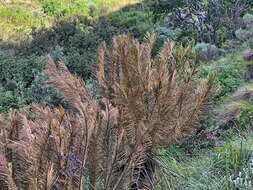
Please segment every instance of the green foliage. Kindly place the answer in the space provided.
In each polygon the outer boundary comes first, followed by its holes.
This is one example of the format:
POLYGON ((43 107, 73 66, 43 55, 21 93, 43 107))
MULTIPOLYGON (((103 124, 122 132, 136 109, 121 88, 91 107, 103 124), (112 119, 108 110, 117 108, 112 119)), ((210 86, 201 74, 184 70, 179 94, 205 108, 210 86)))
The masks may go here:
POLYGON ((0 8, 0 27, 2 30, 0 34, 0 40, 4 40, 6 42, 19 42, 30 36, 32 31, 44 27, 48 28, 52 26, 56 20, 67 20, 78 15, 82 15, 90 18, 97 19, 101 16, 120 9, 124 6, 139 2, 139 0, 126 0, 122 1, 114 0, 62 0, 34 0, 32 1, 2 1, 0 8))
MULTIPOLYGON (((22 81, 23 83, 24 81, 24 86, 29 86, 33 80, 37 73, 41 72, 44 68, 43 59, 34 56, 27 59, 25 58, 21 58, 19 59, 12 54, 12 53, 4 51, 3 53, 0 53, 0 70, 1 76, 0 74, 0 79, 1 85, 2 83, 6 89, 11 80, 12 85, 10 86, 13 86, 13 84, 17 84, 22 81)), ((11 90, 16 87, 14 87, 9 90, 11 90)))
MULTIPOLYGON (((220 1, 214 0, 207 1, 203 0, 193 1, 195 0, 171 0, 173 1, 162 0, 157 1, 149 0, 143 1, 152 12, 153 12, 154 16, 158 22, 164 18, 168 19, 169 18, 171 26, 175 28, 182 28, 186 33, 180 38, 185 42, 187 38, 195 39, 195 41, 211 43, 221 47, 226 40, 233 39, 235 35, 235 31, 242 26, 241 18, 240 17, 249 11, 253 7, 252 0, 238 0, 234 1, 228 0, 224 0, 220 1)), ((245 17, 246 20, 249 20, 249 17, 245 17)))
POLYGON ((216 155, 214 159, 215 165, 222 171, 226 173, 231 175, 239 171, 240 168, 247 162, 250 155, 249 149, 248 151, 245 146, 241 141, 241 145, 239 149, 238 148, 234 148, 231 144, 227 144, 222 147, 217 148, 216 151, 216 155))
POLYGON ((165 150, 161 150, 156 154, 160 155, 160 163, 166 163, 170 170, 169 174, 161 179, 163 182, 163 187, 160 188, 161 190, 166 189, 195 190, 199 190, 203 189, 208 190, 230 190, 234 189, 243 190, 248 190, 252 189, 252 186, 242 186, 248 184, 251 179, 253 170, 249 170, 252 166, 252 147, 253 143, 252 133, 245 131, 239 135, 242 135, 246 138, 242 140, 242 136, 238 136, 233 133, 226 139, 220 137, 219 142, 220 146, 213 149, 208 148, 201 149, 198 145, 193 152, 189 155, 177 146, 173 146, 165 150))
POLYGON ((11 108, 16 109, 17 109, 26 105, 26 101, 22 93, 17 92, 17 90, 12 91, 8 91, 2 86, 0 86, 0 113, 9 111, 11 108))
POLYGON ((45 0, 42 5, 43 11, 47 14, 52 16, 53 15, 58 16, 69 15, 79 13, 83 13, 81 14, 87 15, 89 14, 89 10, 88 3, 86 0, 76 0, 68 2, 61 1, 57 0, 45 0))
POLYGON ((234 40, 236 39, 232 40, 228 40, 224 41, 224 42, 221 47, 223 49, 228 53, 234 53, 240 50, 242 45, 242 42, 238 40, 234 40))
POLYGON ((175 9, 183 8, 187 6, 191 3, 193 4, 197 4, 201 2, 203 0, 169 0, 171 1, 165 0, 161 0, 157 1, 151 0, 144 0, 145 3, 148 8, 154 13, 156 18, 162 16, 166 15, 166 14, 170 13, 175 9))
POLYGON ((182 31, 180 29, 176 29, 174 30, 167 27, 159 26, 160 25, 156 26, 154 32, 156 33, 157 39, 155 43, 153 48, 152 55, 156 55, 156 54, 160 49, 162 46, 164 42, 164 41, 168 40, 177 41, 182 31))
POLYGON ((16 57, 10 52, 5 51, 0 54, 0 95, 0 112, 5 112, 12 108, 17 109, 21 108, 33 102, 53 104, 54 105, 65 104, 57 91, 53 88, 48 86, 43 82, 48 79, 46 75, 42 73, 45 65, 45 58, 41 57, 32 56, 27 58, 20 58, 16 57))
POLYGON ((26 12, 22 11, 22 9, 18 7, 8 7, 6 8, 0 8, 0 17, 1 19, 5 19, 9 18, 6 22, 18 25, 25 22, 27 23, 32 22, 33 18, 32 19, 32 14, 30 14, 26 12))
POLYGON ((253 188, 253 183, 252 185, 253 177, 253 153, 252 153, 246 166, 239 172, 238 177, 236 177, 233 181, 233 182, 236 187, 236 188, 240 189, 244 189, 249 190, 253 188))
POLYGON ((150 30, 152 29, 151 20, 149 13, 139 11, 127 12, 120 11, 108 15, 108 18, 102 18, 98 21, 91 20, 83 16, 79 16, 67 21, 63 21, 57 22, 51 29, 43 29, 33 33, 33 40, 29 43, 22 44, 19 48, 19 54, 23 56, 34 55, 42 56, 57 51, 60 56, 71 71, 77 74, 86 80, 91 77, 91 68, 96 58, 98 46, 104 41, 110 43, 113 36, 122 33, 129 33, 138 38, 142 39, 146 31, 150 30))
POLYGON ((86 16, 98 17, 107 13, 113 9, 118 7, 122 4, 126 4, 126 5, 134 2, 138 2, 138 0, 130 0, 123 2, 119 2, 116 0, 111 0, 107 1, 103 0, 67 0, 63 1, 59 0, 44 0, 42 4, 43 11, 47 14, 51 16, 57 16, 72 15, 81 13, 82 14, 86 16))
POLYGON ((247 30, 241 29, 240 29, 236 31, 236 36, 239 40, 244 41, 250 39, 252 35, 252 32, 247 30))
POLYGON ((253 15, 248 13, 244 15, 243 18, 244 23, 248 26, 246 27, 251 27, 253 23, 253 15))
POLYGON ((162 26, 159 26, 155 28, 155 32, 157 36, 158 39, 164 40, 164 41, 169 39, 170 40, 175 41, 179 38, 178 37, 182 31, 180 29, 176 29, 174 30, 170 28, 162 26))
POLYGON ((122 28, 123 30, 128 31, 135 37, 139 38, 139 39, 144 37, 144 34, 152 29, 152 15, 150 12, 138 11, 133 11, 127 12, 120 11, 110 14, 108 18, 112 25, 118 28, 122 28))
POLYGON ((243 75, 244 68, 241 66, 237 64, 229 63, 220 63, 222 64, 217 64, 209 66, 203 66, 202 70, 203 74, 203 76, 207 76, 208 74, 212 72, 216 72, 217 74, 215 80, 215 85, 217 86, 218 90, 218 91, 215 96, 215 103, 219 103, 227 96, 236 90, 238 86, 244 82, 243 75))
POLYGON ((47 1, 43 1, 43 5, 42 6, 43 10, 46 14, 53 15, 62 15, 60 14, 64 15, 66 11, 67 10, 62 7, 62 2, 57 0, 45 0, 47 1))
POLYGON ((197 43, 195 47, 196 52, 200 61, 204 61, 206 62, 216 59, 219 55, 219 49, 214 45, 207 43, 197 43))
POLYGON ((107 20, 101 20, 99 23, 88 20, 84 17, 79 17, 71 21, 63 21, 56 23, 56 25, 50 29, 44 29, 33 34, 33 41, 28 44, 23 44, 19 49, 19 54, 23 56, 32 55, 42 56, 48 54, 58 54, 62 60, 63 59, 70 70, 85 79, 90 78, 91 71, 91 67, 94 62, 96 58, 97 50, 97 46, 104 41, 109 42, 114 34, 115 35, 121 32, 119 29, 111 25, 111 23, 107 20))
POLYGON ((242 126, 244 128, 252 128, 253 122, 253 106, 245 106, 241 108, 240 116, 238 120, 238 121, 241 127, 242 126))
POLYGON ((252 40, 253 34, 253 29, 252 25, 253 21, 253 15, 249 14, 245 14, 247 15, 244 15, 243 20, 246 26, 246 28, 244 29, 239 29, 235 32, 236 36, 238 39, 247 43, 247 41, 252 40))
POLYGON ((43 22, 43 21, 42 17, 41 20, 37 19, 32 13, 22 9, 21 7, 17 6, 9 6, 7 7, 0 7, 0 26, 1 30, 0 35, 0 39, 5 40, 11 39, 12 40, 18 39, 20 35, 26 33, 30 33, 33 27, 37 27, 39 24, 43 22))
POLYGON ((220 47, 228 40, 232 38, 231 35, 231 31, 230 33, 229 29, 224 26, 220 26, 217 30, 217 46, 220 47))

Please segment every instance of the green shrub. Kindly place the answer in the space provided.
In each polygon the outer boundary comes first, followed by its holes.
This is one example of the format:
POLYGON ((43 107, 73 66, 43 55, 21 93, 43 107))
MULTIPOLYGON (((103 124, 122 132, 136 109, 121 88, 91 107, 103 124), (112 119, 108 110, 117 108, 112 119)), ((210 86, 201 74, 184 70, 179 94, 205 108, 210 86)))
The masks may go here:
POLYGON ((246 26, 246 28, 244 29, 238 29, 235 33, 236 37, 240 40, 244 42, 246 42, 246 45, 250 39, 251 41, 253 37, 253 29, 252 25, 253 21, 253 15, 249 14, 245 14, 247 15, 244 15, 243 19, 244 23, 246 26))
POLYGON ((50 29, 44 29, 33 34, 33 41, 30 43, 26 43, 22 44, 19 48, 19 54, 23 56, 32 55, 43 56, 49 54, 58 54, 54 52, 60 51, 61 59, 64 59, 66 64, 70 70, 85 79, 89 78, 91 71, 91 67, 96 57, 97 48, 102 41, 110 41, 111 37, 118 32, 117 28, 113 27, 108 21, 104 20, 97 24, 97 25, 91 21, 88 20, 83 17, 69 21, 63 21, 59 22, 54 26, 50 29))
POLYGON ((144 37, 144 34, 148 31, 152 30, 152 15, 150 12, 140 11, 132 11, 128 12, 118 11, 119 12, 112 13, 108 16, 109 20, 113 26, 118 27, 116 28, 121 28, 124 30, 122 31, 130 32, 135 37, 140 39, 144 37))
POLYGON ((9 80, 13 81, 14 83, 18 83, 22 81, 26 82, 24 84, 25 86, 29 86, 36 75, 37 73, 41 72, 44 68, 45 64, 43 64, 44 60, 42 57, 30 56, 32 57, 26 58, 22 58, 14 57, 14 56, 11 52, 3 51, 5 52, 0 52, 0 74, 1 72, 0 79, 0 83, 6 85, 9 80))
POLYGON ((86 16, 88 16, 90 11, 90 9, 89 9, 87 0, 76 0, 72 2, 71 3, 69 7, 69 12, 72 14, 81 13, 86 16))
POLYGON ((207 43, 197 43, 195 47, 196 52, 200 61, 205 61, 205 62, 213 60, 217 58, 219 54, 219 49, 214 45, 207 43))
POLYGON ((236 36, 239 40, 244 41, 245 41, 251 38, 253 34, 252 31, 250 31, 243 29, 238 29, 235 34, 236 34, 236 36))
POLYGON ((239 40, 235 40, 235 39, 233 40, 227 40, 222 44, 221 48, 225 50, 227 53, 232 53, 236 52, 240 50, 242 46, 242 42, 239 40))
POLYGON ((121 11, 110 14, 108 19, 106 18, 102 18, 97 21, 91 20, 83 16, 78 16, 67 21, 63 21, 57 22, 51 29, 43 29, 39 31, 35 31, 33 34, 33 41, 26 43, 24 42, 18 49, 18 55, 27 56, 33 55, 42 56, 53 53, 59 46, 61 49, 61 59, 64 59, 65 63, 68 67, 70 71, 77 74, 85 80, 91 78, 91 68, 96 58, 98 46, 104 41, 111 43, 112 36, 123 33, 131 33, 132 35, 141 39, 147 30, 151 30, 150 22, 150 18, 147 13, 138 11, 125 13, 121 11))
POLYGON ((229 29, 224 26, 220 26, 217 31, 217 44, 215 44, 219 47, 221 47, 225 41, 226 42, 228 40, 233 38, 232 34, 231 36, 231 31, 229 31, 229 29))
POLYGON ((209 66, 203 66, 202 68, 202 72, 203 76, 207 76, 209 73, 216 72, 217 74, 215 80, 215 85, 218 89, 218 90, 214 98, 215 103, 219 104, 224 98, 233 92, 238 88, 238 86, 244 82, 243 75, 244 69, 242 66, 235 64, 231 64, 233 63, 227 64, 223 63, 221 64, 217 64, 209 66))
POLYGON ((89 13, 88 2, 85 0, 76 0, 68 2, 67 0, 67 2, 56 0, 45 0, 47 1, 43 1, 43 5, 42 6, 44 13, 45 13, 52 16, 52 15, 59 16, 69 15, 79 13, 81 13, 87 16, 89 13))
POLYGON ((12 108, 17 109, 21 108, 33 102, 50 104, 57 105, 66 105, 66 103, 62 101, 62 99, 58 92, 53 88, 48 86, 44 83, 47 77, 42 71, 44 70, 45 66, 45 61, 44 57, 40 57, 32 56, 25 58, 15 57, 12 53, 4 51, 6 52, 0 53, 0 112, 5 112, 12 108))
POLYGON ((43 0, 43 4, 42 7, 44 12, 49 15, 63 15, 65 14, 67 10, 63 8, 63 6, 62 1, 56 0, 46 0, 44 2, 43 0))
POLYGON ((21 94, 19 93, 15 95, 13 94, 17 93, 16 89, 15 92, 9 91, 8 91, 2 86, 0 86, 0 113, 2 112, 6 112, 10 110, 11 108, 16 109, 20 108, 21 107, 25 106, 26 102, 26 101, 22 95, 22 92, 21 94))
POLYGON ((243 18, 244 23, 248 26, 246 27, 251 27, 253 23, 253 15, 248 13, 244 15, 243 18))
POLYGON ((155 32, 157 36, 158 39, 167 40, 167 39, 175 41, 177 40, 179 35, 181 31, 180 29, 176 29, 174 30, 170 28, 162 26, 159 26, 155 28, 155 32))

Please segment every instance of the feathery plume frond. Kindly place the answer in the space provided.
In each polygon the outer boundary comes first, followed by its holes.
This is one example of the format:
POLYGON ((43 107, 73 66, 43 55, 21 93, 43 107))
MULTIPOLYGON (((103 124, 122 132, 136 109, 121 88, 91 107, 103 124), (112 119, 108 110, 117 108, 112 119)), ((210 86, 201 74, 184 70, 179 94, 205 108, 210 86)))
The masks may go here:
POLYGON ((112 48, 108 48, 104 42, 98 50, 98 63, 96 75, 103 99, 95 100, 89 95, 82 80, 69 72, 66 66, 61 62, 54 63, 52 59, 48 57, 48 67, 49 83, 58 89, 66 100, 72 105, 72 111, 66 112, 63 107, 54 108, 36 104, 32 104, 30 115, 24 112, 13 112, 9 114, 9 119, 0 119, 0 184, 8 189, 49 190, 59 189, 64 190, 96 190, 100 189, 111 190, 137 190, 141 189, 145 190, 156 189, 158 184, 156 169, 160 167, 154 153, 159 148, 165 148, 170 146, 185 137, 194 134, 195 127, 202 118, 203 113, 208 105, 215 75, 203 80, 198 79, 198 70, 194 63, 194 54, 189 47, 176 47, 172 41, 165 42, 163 47, 155 58, 150 57, 155 40, 155 35, 147 32, 143 44, 127 35, 120 35, 113 38, 112 48))

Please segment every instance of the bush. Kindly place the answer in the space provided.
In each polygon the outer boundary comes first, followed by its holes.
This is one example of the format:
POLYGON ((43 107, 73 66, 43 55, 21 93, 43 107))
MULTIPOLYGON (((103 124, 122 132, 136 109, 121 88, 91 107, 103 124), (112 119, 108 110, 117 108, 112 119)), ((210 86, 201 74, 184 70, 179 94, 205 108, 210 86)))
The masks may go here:
POLYGON ((8 52, 4 52, 0 54, 0 95, 0 112, 7 111, 12 108, 17 109, 21 108, 33 102, 50 104, 57 105, 65 105, 60 96, 58 92, 54 89, 44 84, 44 81, 47 80, 47 76, 44 74, 42 72, 45 66, 45 59, 42 57, 31 56, 26 58, 21 58, 15 57, 12 53, 8 52))
POLYGON ((109 15, 109 20, 113 26, 120 28, 122 28, 123 31, 129 32, 135 37, 139 39, 143 38, 145 33, 148 31, 152 30, 152 15, 150 12, 140 11, 133 11, 127 12, 119 11, 109 15))
POLYGON ((169 40, 177 41, 178 37, 179 36, 181 31, 180 29, 178 30, 174 30, 166 27, 158 26, 155 29, 155 34, 156 32, 157 39, 155 43, 152 51, 152 55, 156 55, 159 51, 162 46, 164 42, 164 41, 169 40))
POLYGON ((61 52, 61 59, 64 59, 65 63, 68 67, 70 71, 79 75, 85 80, 90 79, 91 75, 92 66, 96 58, 97 49, 100 43, 104 42, 110 43, 113 35, 124 33, 129 33, 140 39, 142 38, 147 30, 151 30, 149 13, 141 12, 142 11, 126 12, 119 11, 111 14, 107 18, 103 17, 96 21, 88 19, 83 16, 77 16, 72 18, 68 21, 63 21, 57 22, 51 29, 43 29, 39 31, 35 31, 33 34, 33 41, 26 43, 25 41, 18 49, 18 54, 24 56, 28 56, 32 55, 43 56, 51 53, 56 50, 61 52))
POLYGON ((161 26, 159 26, 155 28, 155 32, 157 36, 158 39, 167 40, 169 39, 170 40, 176 41, 178 37, 178 36, 180 33, 181 32, 180 29, 176 29, 174 30, 167 27, 161 26))
POLYGON ((24 82, 24 86, 29 86, 33 80, 36 75, 37 74, 43 70, 45 65, 43 62, 44 59, 41 57, 32 56, 28 58, 20 58, 16 57, 11 53, 6 51, 0 53, 0 83, 5 85, 3 86, 7 88, 8 81, 12 81, 12 83, 19 84, 17 83, 24 82))
POLYGON ((97 48, 102 41, 110 42, 111 37, 115 34, 120 33, 119 29, 111 25, 111 23, 107 20, 100 20, 100 22, 94 22, 82 16, 73 19, 69 21, 65 21, 57 22, 52 28, 48 29, 43 29, 39 31, 33 33, 33 38, 32 42, 27 43, 23 43, 19 48, 18 54, 24 56, 36 55, 39 56, 44 56, 48 54, 56 54, 60 52, 60 57, 64 60, 70 71, 77 74, 86 80, 91 77, 91 67, 94 62, 96 58, 96 54, 97 48))
POLYGON ((243 17, 244 25, 245 23, 247 27, 251 27, 253 24, 253 15, 248 13, 244 15, 243 17))
POLYGON ((17 109, 26 105, 26 100, 22 95, 22 93, 18 93, 17 95, 17 91, 13 92, 14 91, 7 91, 4 87, 0 85, 0 113, 9 111, 11 109, 17 109))
POLYGON ((245 14, 247 15, 244 15, 243 20, 246 26, 245 29, 238 29, 235 33, 236 37, 240 40, 247 43, 251 43, 253 36, 253 29, 252 25, 253 21, 253 15, 249 14, 245 14))
POLYGON ((195 47, 196 52, 200 61, 204 61, 206 62, 216 59, 219 55, 219 49, 214 45, 212 45, 208 43, 197 43, 195 47))
POLYGON ((66 2, 57 0, 45 0, 47 1, 43 1, 43 5, 42 6, 44 13, 45 13, 52 16, 52 15, 59 16, 69 15, 72 14, 81 13, 87 16, 89 13, 88 2, 85 0, 75 0, 70 2, 66 2))
POLYGON ((251 38, 253 34, 252 31, 249 31, 245 29, 238 29, 235 34, 236 34, 236 36, 239 40, 244 41, 245 41, 251 38))
POLYGON ((231 31, 229 31, 229 29, 224 26, 220 26, 217 31, 217 44, 215 44, 219 47, 221 47, 223 44, 224 43, 228 40, 234 37, 231 35, 231 31))
POLYGON ((217 74, 214 82, 216 87, 218 88, 218 90, 215 95, 214 98, 214 103, 218 104, 227 96, 233 92, 238 88, 238 86, 244 82, 244 79, 243 74, 244 70, 242 66, 233 64, 232 63, 228 64, 223 63, 221 64, 217 64, 209 66, 203 66, 202 68, 202 72, 203 76, 206 76, 210 74, 208 73, 216 72, 217 74))
POLYGON ((55 0, 45 0, 47 1, 43 1, 43 3, 42 7, 44 12, 49 15, 63 15, 65 14, 67 10, 63 8, 63 5, 61 1, 55 0))
POLYGON ((222 44, 221 48, 223 49, 228 53, 232 53, 236 52, 241 49, 242 45, 242 42, 238 40, 227 40, 222 44))

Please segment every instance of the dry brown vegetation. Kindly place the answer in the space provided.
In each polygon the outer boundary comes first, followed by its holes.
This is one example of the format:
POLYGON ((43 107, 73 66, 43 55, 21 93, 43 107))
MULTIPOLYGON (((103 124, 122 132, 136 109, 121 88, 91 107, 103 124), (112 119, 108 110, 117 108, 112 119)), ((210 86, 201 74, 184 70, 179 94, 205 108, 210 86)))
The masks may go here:
POLYGON ((156 38, 153 34, 147 34, 145 41, 141 44, 136 40, 128 36, 124 35, 114 37, 111 50, 104 43, 99 50, 98 57, 97 79, 101 92, 102 99, 98 100, 91 98, 85 87, 84 82, 79 78, 71 74, 63 63, 59 62, 55 64, 50 58, 48 62, 48 74, 50 78, 49 82, 58 89, 73 108, 70 113, 61 108, 52 108, 41 105, 32 105, 30 110, 19 112, 13 112, 1 119, 0 128, 0 185, 3 190, 22 189, 34 190, 65 189, 125 190, 130 189, 156 189, 159 183, 156 171, 160 166, 155 153, 156 149, 168 147, 184 137, 194 134, 194 129, 200 120, 204 110, 208 105, 208 98, 212 91, 213 75, 206 79, 199 81, 197 69, 194 65, 190 47, 175 47, 171 41, 166 42, 160 52, 155 58, 151 58, 151 50, 156 38))

